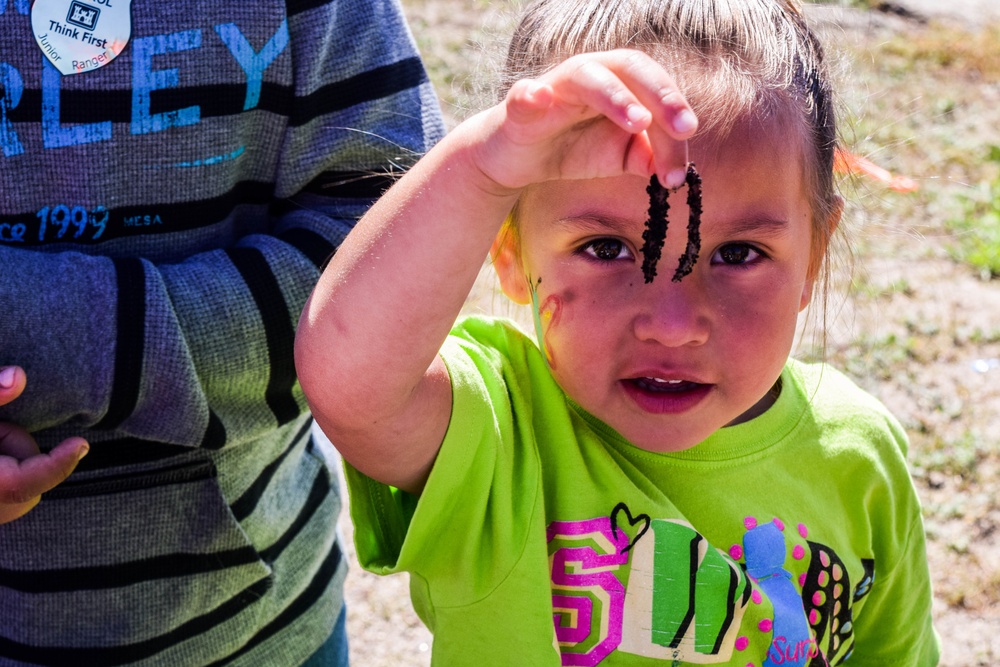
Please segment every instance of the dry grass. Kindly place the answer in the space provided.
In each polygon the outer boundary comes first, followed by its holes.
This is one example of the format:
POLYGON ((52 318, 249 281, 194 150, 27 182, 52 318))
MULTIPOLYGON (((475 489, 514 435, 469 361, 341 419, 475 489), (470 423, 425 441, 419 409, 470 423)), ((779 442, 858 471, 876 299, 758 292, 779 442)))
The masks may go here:
POLYGON ((910 76, 913 72, 930 71, 935 76, 953 73, 963 78, 995 83, 1000 80, 1000 25, 991 25, 974 32, 957 27, 937 25, 925 30, 919 30, 912 34, 898 34, 878 48, 884 58, 897 60, 891 66, 910 76))

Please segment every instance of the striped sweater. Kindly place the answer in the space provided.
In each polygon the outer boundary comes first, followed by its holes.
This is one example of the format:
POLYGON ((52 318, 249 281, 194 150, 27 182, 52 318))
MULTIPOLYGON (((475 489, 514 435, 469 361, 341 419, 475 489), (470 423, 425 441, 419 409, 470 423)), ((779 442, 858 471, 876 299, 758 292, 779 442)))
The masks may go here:
MULTIPOLYGON (((292 366, 294 326, 322 265, 397 168, 404 168, 441 135, 438 105, 396 0, 132 1, 130 43, 110 65, 65 78, 45 59, 32 34, 28 0, 0 1, 0 364, 20 364, 30 377, 26 394, 0 411, 0 417, 33 430, 44 450, 72 433, 86 436, 93 447, 76 472, 22 519, 0 526, 0 665, 242 665, 290 667, 299 664, 326 640, 341 607, 345 568, 334 530, 341 503, 326 454, 310 436, 311 421, 292 366)), ((85 1, 100 8, 128 0, 85 1)))

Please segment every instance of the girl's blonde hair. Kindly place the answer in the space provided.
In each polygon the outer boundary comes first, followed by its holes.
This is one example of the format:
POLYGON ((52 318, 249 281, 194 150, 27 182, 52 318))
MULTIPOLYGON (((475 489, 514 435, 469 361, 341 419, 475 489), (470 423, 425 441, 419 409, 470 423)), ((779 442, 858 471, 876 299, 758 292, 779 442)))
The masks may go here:
MULTIPOLYGON (((813 211, 811 272, 817 276, 833 229, 828 222, 839 205, 833 175, 836 129, 830 78, 818 38, 805 22, 796 0, 536 0, 527 7, 509 45, 501 85, 503 95, 516 80, 535 77, 575 54, 624 48, 641 49, 667 67, 699 118, 698 138, 720 144, 737 122, 768 126, 776 122, 799 137, 799 156, 804 167, 804 181, 813 211)), ((504 233, 516 233, 516 224, 504 233)))

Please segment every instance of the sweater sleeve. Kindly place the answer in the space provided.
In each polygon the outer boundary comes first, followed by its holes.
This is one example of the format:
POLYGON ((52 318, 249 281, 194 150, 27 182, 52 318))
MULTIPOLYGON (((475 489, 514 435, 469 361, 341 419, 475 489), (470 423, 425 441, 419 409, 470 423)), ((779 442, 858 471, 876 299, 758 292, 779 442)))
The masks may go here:
MULTIPOLYGON (((396 0, 350 0, 338 2, 288 2, 287 34, 277 33, 290 49, 294 79, 288 121, 280 145, 267 223, 241 225, 239 204, 232 209, 231 240, 164 260, 141 252, 78 252, 63 245, 58 252, 0 246, 4 277, 0 284, 0 363, 24 365, 30 380, 25 396, 0 410, 0 416, 37 431, 43 446, 81 428, 106 432, 108 439, 127 438, 215 448, 253 438, 301 415, 306 406, 295 377, 292 353, 295 323, 324 263, 365 210, 388 185, 393 169, 404 168, 438 139, 443 130, 437 103, 396 0)), ((275 138, 250 138, 247 151, 275 138)), ((197 242, 198 224, 186 233, 197 242)), ((215 29, 226 40, 226 24, 215 29)), ((249 191, 250 200, 264 196, 249 191)))

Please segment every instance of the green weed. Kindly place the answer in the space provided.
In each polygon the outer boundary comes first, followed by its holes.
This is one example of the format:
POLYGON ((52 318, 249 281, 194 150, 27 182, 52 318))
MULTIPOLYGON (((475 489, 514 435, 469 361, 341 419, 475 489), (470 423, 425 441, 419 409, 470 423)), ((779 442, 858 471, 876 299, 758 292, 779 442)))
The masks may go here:
POLYGON ((992 145, 987 150, 987 160, 996 164, 997 170, 991 179, 981 181, 970 193, 958 195, 961 211, 960 216, 947 220, 947 227, 953 233, 955 241, 948 248, 949 253, 955 260, 968 265, 977 271, 985 281, 1000 276, 1000 145, 992 145))

